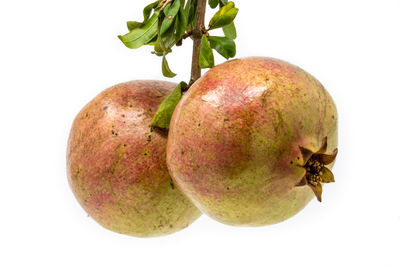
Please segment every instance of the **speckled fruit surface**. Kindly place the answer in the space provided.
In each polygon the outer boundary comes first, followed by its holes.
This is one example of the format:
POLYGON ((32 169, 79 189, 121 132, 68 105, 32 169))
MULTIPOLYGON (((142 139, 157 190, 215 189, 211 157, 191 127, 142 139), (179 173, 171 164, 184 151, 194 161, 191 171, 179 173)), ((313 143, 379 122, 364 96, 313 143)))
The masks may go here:
MULTIPOLYGON (((305 165, 299 146, 305 147, 312 151, 318 151, 325 136, 328 140, 327 153, 337 148, 337 112, 333 100, 321 84, 312 76, 298 67, 277 59, 257 57, 233 60, 212 68, 190 88, 176 108, 171 122, 167 150, 167 164, 175 183, 193 202, 201 211, 220 222, 232 225, 257 226, 276 223, 284 220, 299 212, 315 195, 308 186, 296 186, 305 174, 305 169, 299 165, 305 165)), ((333 163, 326 167, 331 168, 333 163)))
POLYGON ((114 86, 102 92, 82 109, 75 119, 69 136, 67 154, 67 167, 68 179, 73 192, 81 205, 90 216, 104 227, 116 232, 141 237, 156 236, 170 234, 186 227, 200 216, 200 212, 173 184, 166 165, 166 148, 167 140, 166 136, 150 129, 152 118, 163 99, 173 90, 176 84, 158 81, 132 81, 114 86))

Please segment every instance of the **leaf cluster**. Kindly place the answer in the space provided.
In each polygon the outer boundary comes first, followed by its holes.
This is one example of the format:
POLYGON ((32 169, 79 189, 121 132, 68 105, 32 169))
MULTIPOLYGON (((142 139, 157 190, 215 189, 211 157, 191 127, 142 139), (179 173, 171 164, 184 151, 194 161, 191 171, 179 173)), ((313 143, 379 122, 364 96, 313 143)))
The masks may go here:
MULTIPOLYGON (((162 57, 162 72, 165 77, 173 78, 176 75, 169 66, 166 56, 172 52, 172 48, 176 45, 180 45, 184 39, 191 36, 195 21, 198 0, 158 0, 146 6, 143 10, 143 21, 127 21, 127 27, 129 32, 123 35, 118 36, 125 46, 132 49, 136 49, 146 45, 154 46, 153 54, 162 57)), ((234 40, 236 37, 236 30, 234 20, 238 12, 233 2, 229 2, 226 0, 208 0, 210 8, 219 8, 208 24, 208 29, 205 29, 201 44, 200 63, 200 68, 210 68, 214 66, 214 58, 213 49, 227 59, 235 57, 236 53, 236 46, 234 40), (210 31, 221 27, 225 36, 210 36, 210 31)))

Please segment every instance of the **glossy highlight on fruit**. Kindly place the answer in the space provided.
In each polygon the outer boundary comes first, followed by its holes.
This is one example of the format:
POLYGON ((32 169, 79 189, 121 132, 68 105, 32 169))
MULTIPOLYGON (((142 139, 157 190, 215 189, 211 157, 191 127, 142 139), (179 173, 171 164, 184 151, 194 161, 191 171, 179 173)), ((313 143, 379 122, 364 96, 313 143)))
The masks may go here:
POLYGON ((330 95, 315 78, 300 68, 286 62, 272 58, 254 57, 229 61, 211 69, 192 86, 179 103, 172 117, 167 148, 167 165, 175 183, 193 202, 202 212, 223 223, 232 225, 257 226, 272 224, 280 222, 291 217, 304 208, 315 195, 321 200, 322 183, 332 182, 334 177, 327 174, 337 154, 338 127, 336 107, 330 95))
POLYGON ((114 86, 102 92, 81 110, 75 119, 69 137, 67 153, 67 165, 68 179, 73 192, 81 205, 89 215, 104 227, 116 232, 141 237, 156 236, 170 234, 186 227, 200 216, 200 212, 173 184, 166 165, 166 147, 167 139, 165 134, 150 129, 152 119, 159 105, 176 85, 172 83, 157 81, 132 81, 114 86))

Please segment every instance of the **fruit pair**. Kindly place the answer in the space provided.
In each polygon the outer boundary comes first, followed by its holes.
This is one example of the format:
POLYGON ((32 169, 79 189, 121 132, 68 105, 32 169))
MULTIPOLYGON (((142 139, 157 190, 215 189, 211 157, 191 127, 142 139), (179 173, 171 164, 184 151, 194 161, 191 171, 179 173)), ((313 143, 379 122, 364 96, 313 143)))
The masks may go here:
POLYGON ((102 93, 84 108, 75 120, 69 141, 68 156, 69 181, 76 196, 87 212, 102 225, 114 231, 140 236, 166 234, 182 229, 201 215, 197 208, 214 219, 227 224, 255 226, 276 223, 291 217, 302 209, 316 195, 320 201, 322 189, 321 183, 334 182, 330 169, 337 154, 337 113, 333 100, 318 81, 300 68, 279 60, 268 58, 247 58, 227 62, 211 69, 191 87, 176 107, 171 121, 167 148, 165 152, 167 137, 156 131, 151 131, 150 124, 157 107, 175 85, 169 83, 138 81, 115 86, 102 93))

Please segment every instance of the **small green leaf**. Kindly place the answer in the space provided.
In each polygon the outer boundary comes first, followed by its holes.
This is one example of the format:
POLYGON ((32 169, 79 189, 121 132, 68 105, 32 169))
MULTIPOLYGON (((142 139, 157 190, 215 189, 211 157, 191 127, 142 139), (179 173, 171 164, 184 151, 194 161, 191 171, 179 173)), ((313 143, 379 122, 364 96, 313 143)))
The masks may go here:
POLYGON ((171 27, 161 34, 158 34, 158 38, 155 45, 155 48, 154 48, 156 52, 162 52, 163 54, 168 53, 169 53, 173 50, 171 50, 172 47, 175 43, 175 38, 174 33, 175 29, 175 25, 171 26, 171 27))
POLYGON ((177 104, 178 104, 182 97, 182 89, 186 87, 188 85, 184 82, 181 82, 173 91, 160 105, 153 119, 152 126, 153 127, 164 129, 168 129, 172 115, 175 109, 177 104))
POLYGON ((222 7, 228 4, 228 0, 219 0, 220 7, 222 7))
POLYGON ((149 42, 157 35, 157 31, 158 17, 159 13, 157 10, 152 16, 145 24, 138 28, 133 29, 133 30, 126 34, 122 36, 118 36, 121 41, 129 48, 136 49, 149 42))
POLYGON ((180 9, 178 13, 176 18, 176 22, 175 26, 176 28, 175 41, 177 42, 182 38, 185 33, 187 25, 187 21, 183 7, 180 7, 180 9))
POLYGON ((187 24, 192 28, 193 28, 195 16, 196 14, 196 9, 198 0, 188 0, 188 1, 185 7, 185 11, 187 18, 187 24))
POLYGON ((176 21, 174 21, 173 25, 165 32, 161 34, 161 36, 163 43, 167 50, 169 50, 175 43, 175 34, 174 36, 175 29, 175 25, 176 21))
POLYGON ((181 3, 180 5, 180 0, 176 0, 171 4, 173 5, 168 5, 164 10, 165 17, 164 18, 161 25, 160 31, 161 35, 169 29, 173 24, 174 20, 180 9, 181 3))
POLYGON ((166 39, 159 36, 158 35, 157 41, 156 41, 154 46, 154 50, 157 55, 162 55, 167 54, 171 52, 172 52, 171 48, 170 48, 166 46, 166 39))
POLYGON ((163 13, 158 17, 157 32, 157 39, 154 46, 154 49, 158 56, 160 54, 165 56, 166 48, 161 37, 160 30, 162 22, 163 13))
POLYGON ((219 2, 219 0, 208 0, 209 6, 214 9, 215 8, 218 6, 219 2))
POLYGON ((234 22, 231 23, 223 27, 223 31, 225 36, 228 38, 233 40, 236 39, 237 35, 236 28, 234 22))
POLYGON ((145 43, 147 45, 153 45, 153 47, 156 43, 158 37, 156 34, 151 40, 145 43))
POLYGON ((238 8, 235 8, 235 6, 233 2, 228 2, 228 4, 219 9, 219 11, 214 15, 210 21, 209 26, 210 30, 226 26, 233 22, 238 12, 238 8))
POLYGON ((160 1, 156 1, 146 6, 143 11, 143 15, 144 19, 143 23, 146 23, 148 20, 150 16, 152 10, 156 8, 159 5, 160 1))
POLYGON ((172 72, 166 59, 166 57, 164 54, 162 61, 162 72, 165 77, 171 78, 176 76, 176 74, 172 72))
POLYGON ((185 14, 187 18, 188 20, 189 18, 190 11, 192 8, 192 4, 194 3, 191 3, 195 0, 187 0, 187 2, 184 8, 185 14))
POLYGON ((236 53, 236 46, 234 41, 226 37, 223 37, 209 36, 208 39, 212 48, 214 49, 220 54, 227 59, 235 57, 236 53))
POLYGON ((132 30, 140 27, 144 24, 139 22, 133 21, 127 21, 127 27, 129 31, 133 31, 132 30))
POLYGON ((210 68, 214 66, 214 57, 213 52, 207 37, 208 36, 204 35, 202 37, 199 62, 200 63, 200 67, 204 69, 205 68, 210 68))

